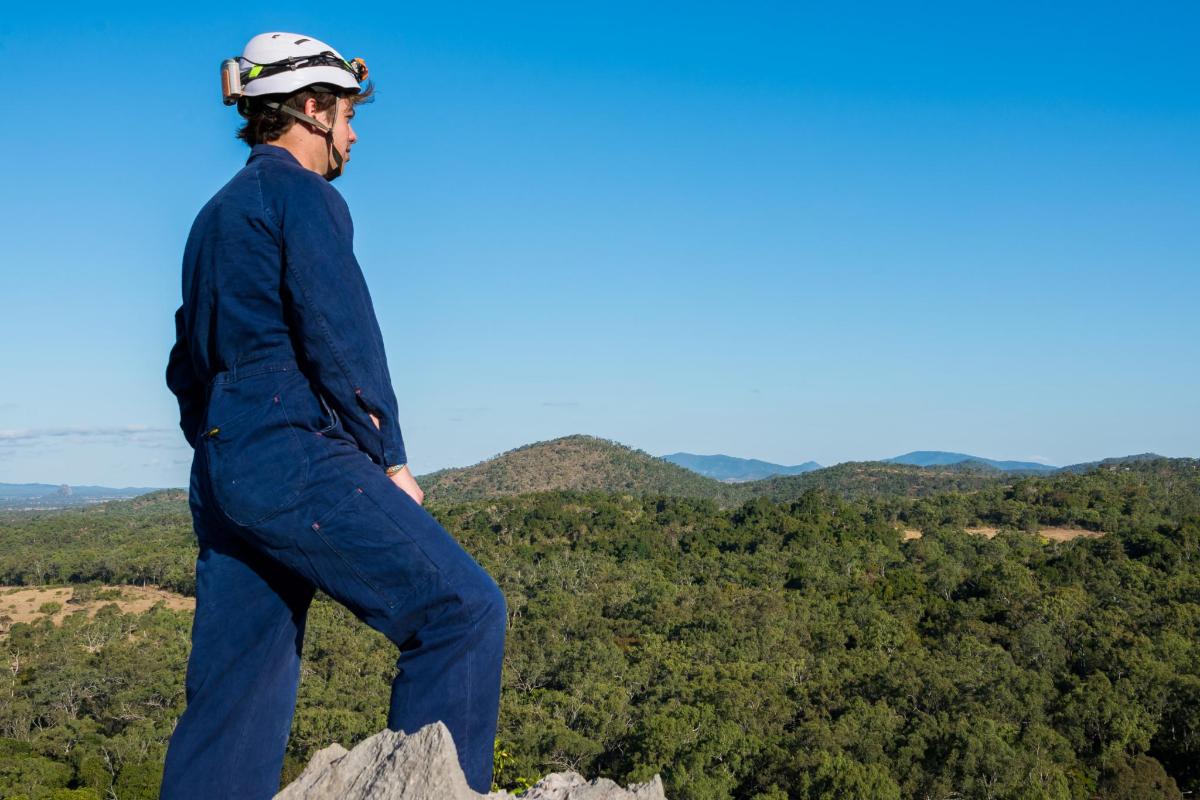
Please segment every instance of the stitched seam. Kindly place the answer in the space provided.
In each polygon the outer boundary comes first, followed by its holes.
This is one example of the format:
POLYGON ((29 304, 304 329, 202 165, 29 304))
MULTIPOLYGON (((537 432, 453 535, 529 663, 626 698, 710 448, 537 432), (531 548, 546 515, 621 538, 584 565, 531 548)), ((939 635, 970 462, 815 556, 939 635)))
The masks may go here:
MULTIPOLYGON (((308 454, 303 445, 287 410, 287 403, 282 399, 283 391, 282 387, 286 385, 286 381, 276 387, 276 395, 280 397, 279 405, 284 417, 287 429, 293 440, 297 451, 304 462, 303 477, 298 483, 298 487, 283 507, 276 514, 280 513, 294 505, 297 499, 308 486, 311 463, 308 454)), ((266 520, 259 520, 260 523, 266 520)))
MULTIPOLYGON (((246 714, 237 740, 233 762, 229 767, 228 774, 232 776, 236 775, 236 766, 241 762, 245 749, 243 745, 250 728, 250 720, 257 719, 256 715, 246 714)), ((286 620, 278 625, 276 634, 272 641, 272 648, 267 652, 274 652, 282 633, 286 631, 286 620)), ((256 690, 252 696, 257 698, 262 696, 262 692, 256 690)), ((261 671, 255 675, 261 679, 261 671)))
POLYGON ((261 167, 256 167, 255 172, 255 177, 259 192, 260 206, 264 214, 273 225, 279 234, 282 226, 268 207, 265 201, 265 193, 262 186, 262 171, 261 167))
POLYGON ((338 556, 354 575, 358 577, 369 589, 373 591, 382 602, 390 609, 396 607, 396 602, 392 600, 381 592, 375 584, 366 578, 354 564, 348 559, 343 554, 320 530, 314 530, 331 551, 338 556))
MULTIPOLYGON (((335 345, 330 335, 327 323, 319 308, 312 301, 312 293, 300 274, 294 267, 289 258, 286 264, 287 271, 295 278, 303 293, 305 300, 311 308, 319 324, 322 335, 334 356, 335 361, 352 387, 356 385, 352 378, 339 350, 335 345)), ((260 184, 260 198, 261 196, 261 182, 260 184)))
MULTIPOLYGON (((349 385, 357 390, 361 386, 353 377, 349 368, 335 344, 327 323, 319 308, 313 303, 311 291, 297 270, 287 260, 286 268, 296 281, 304 295, 306 304, 311 308, 317 320, 322 336, 334 357, 335 362, 349 385)), ((378 451, 381 459, 387 448, 387 444, 381 430, 375 430, 378 443, 378 451)), ((274 220, 262 199, 263 195, 260 176, 259 181, 260 201, 263 205, 264 211, 274 220)), ((351 235, 348 243, 351 248, 353 239, 353 223, 351 219, 351 235)), ((326 189, 337 194, 331 187, 321 186, 318 190, 326 189)), ((327 209, 329 205, 327 196, 323 198, 327 209)), ((368 408, 369 413, 379 409, 368 408)), ((356 390, 356 395, 361 398, 362 394, 356 390)), ((368 428, 374 430, 374 426, 369 424, 368 428)), ((329 212, 332 217, 333 212, 330 208, 329 212)), ((282 227, 276 222, 277 227, 282 227)))
MULTIPOLYGON (((352 563, 330 540, 321 530, 322 520, 317 520, 312 530, 319 536, 329 549, 339 557, 347 567, 354 574, 378 596, 390 609, 395 607, 396 603, 387 596, 352 563)), ((366 495, 366 491, 360 491, 358 486, 324 515, 323 520, 328 521, 333 517, 358 494, 366 495)))
POLYGON ((294 362, 285 363, 280 362, 272 365, 258 365, 242 370, 235 367, 229 370, 217 373, 212 380, 212 385, 219 385, 237 383, 240 379, 267 373, 293 371, 294 362))
MULTIPOLYGON (((405 536, 421 553, 424 557, 426 561, 433 569, 440 579, 444 580, 445 576, 443 572, 436 562, 419 542, 416 538, 411 535, 407 530, 394 516, 390 511, 381 505, 368 493, 364 491, 364 495, 371 499, 374 504, 388 517, 405 536)), ((464 600, 459 596, 460 601, 464 600)))
POLYGON ((289 362, 270 365, 257 365, 243 370, 238 368, 237 373, 239 379, 266 373, 291 371, 293 368, 293 364, 289 362))
MULTIPOLYGON (((285 405, 281 400, 279 404, 287 429, 293 440, 296 449, 304 461, 303 476, 297 489, 292 492, 279 508, 261 517, 245 521, 235 520, 220 502, 216 503, 222 514, 237 526, 247 528, 263 523, 282 513, 294 504, 307 485, 311 464, 302 444, 292 425, 285 405)), ((220 479, 219 458, 213 459, 209 450, 207 461, 210 481, 213 485, 213 493, 216 494, 220 479)), ((254 405, 246 410, 220 423, 217 427, 231 424, 258 410, 254 405)), ((213 438, 201 433, 204 442, 213 447, 213 438)), ((279 393, 283 384, 279 384, 272 390, 271 394, 279 393)))
MULTIPOLYGON (((309 288, 291 262, 289 261, 286 268, 296 281, 300 288, 306 302, 315 317, 323 339, 333 356, 335 361, 348 385, 356 388, 357 386, 339 350, 330 334, 328 325, 321 311, 313 302, 309 288)), ((382 433, 377 430, 377 437, 380 445, 379 449, 381 453, 383 449, 382 433)))
MULTIPOLYGON (((473 703, 472 684, 472 665, 476 654, 473 652, 466 658, 466 697, 468 703, 473 703)), ((463 725, 465 743, 464 744, 464 750, 469 751, 470 747, 469 743, 473 741, 473 735, 470 728, 471 720, 471 714, 466 714, 463 725)), ((471 642, 477 642, 478 618, 472 626, 471 642)))

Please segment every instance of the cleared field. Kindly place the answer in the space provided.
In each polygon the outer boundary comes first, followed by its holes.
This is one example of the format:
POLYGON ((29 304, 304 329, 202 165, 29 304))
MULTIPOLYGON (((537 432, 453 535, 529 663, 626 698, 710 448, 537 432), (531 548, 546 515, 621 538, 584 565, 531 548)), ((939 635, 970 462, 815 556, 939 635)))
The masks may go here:
POLYGON ((94 588, 97 597, 81 601, 75 601, 76 586, 0 586, 0 636, 4 635, 12 624, 20 622, 29 623, 42 618, 48 618, 59 625, 70 614, 85 611, 91 619, 102 606, 114 603, 124 613, 140 613, 149 609, 157 602, 163 602, 169 609, 194 611, 194 599, 152 586, 118 585, 106 585, 94 588), (45 603, 57 603, 60 607, 51 613, 40 610, 45 603))
POLYGON ((996 536, 999 532, 999 528, 983 526, 985 527, 979 527, 967 528, 965 529, 968 534, 980 536, 990 539, 996 536))
MULTIPOLYGON (((1038 535, 1050 541, 1068 541, 1078 538, 1098 538, 1104 535, 1103 533, 1084 529, 1056 527, 1041 528, 1038 535)), ((964 529, 967 533, 991 539, 999 533, 999 529, 994 527, 972 527, 964 529)), ((922 531, 911 528, 907 528, 900 531, 903 542, 921 538, 922 531)))
POLYGON ((1040 529, 1039 534, 1045 538, 1054 541, 1068 541, 1077 538, 1101 538, 1104 534, 1100 532, 1083 529, 1050 527, 1040 529))

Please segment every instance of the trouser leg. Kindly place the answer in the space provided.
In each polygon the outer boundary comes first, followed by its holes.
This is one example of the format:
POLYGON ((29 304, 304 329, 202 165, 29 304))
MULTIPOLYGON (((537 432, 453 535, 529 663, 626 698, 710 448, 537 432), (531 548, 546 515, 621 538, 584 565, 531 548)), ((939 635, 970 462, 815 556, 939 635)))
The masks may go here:
MULTIPOLYGON (((463 577, 429 594, 437 602, 439 592, 458 594, 453 603, 424 626, 413 639, 402 647, 392 688, 388 728, 411 732, 432 721, 442 720, 453 735, 467 782, 478 793, 490 792, 500 694, 506 618, 504 597, 494 582, 478 565, 476 570, 468 570, 463 577)), ((449 534, 430 532, 436 538, 449 534)), ((409 519, 418 516, 411 509, 409 519)))
POLYGON ((185 684, 187 708, 178 721, 168 746, 160 795, 163 800, 189 800, 193 798, 269 798, 276 794, 295 707, 301 654, 307 611, 315 590, 311 583, 239 539, 204 503, 193 480, 193 517, 200 548, 196 571, 196 605, 185 684))
POLYGON ((389 729, 411 732, 430 722, 441 719, 451 733, 468 783, 475 791, 489 792, 498 712, 506 617, 504 597, 496 583, 440 524, 358 451, 331 446, 313 448, 305 504, 249 532, 261 546, 396 644, 400 650, 388 718, 389 729))

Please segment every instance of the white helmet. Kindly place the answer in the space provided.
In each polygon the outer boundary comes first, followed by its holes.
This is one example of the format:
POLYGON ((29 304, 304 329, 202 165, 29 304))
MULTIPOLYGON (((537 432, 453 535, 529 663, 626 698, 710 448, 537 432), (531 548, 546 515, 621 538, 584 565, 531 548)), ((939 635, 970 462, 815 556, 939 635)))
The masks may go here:
POLYGON ((366 66, 362 60, 347 61, 333 48, 321 41, 298 34, 276 32, 259 34, 248 42, 238 60, 243 95, 288 94, 310 85, 321 83, 358 93, 360 82, 366 79, 366 66))

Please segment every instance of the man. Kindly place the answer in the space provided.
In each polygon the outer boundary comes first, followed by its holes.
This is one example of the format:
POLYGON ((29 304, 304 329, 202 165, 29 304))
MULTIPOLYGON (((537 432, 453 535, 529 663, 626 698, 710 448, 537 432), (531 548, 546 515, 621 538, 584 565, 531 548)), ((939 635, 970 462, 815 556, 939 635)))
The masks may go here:
POLYGON ((161 791, 162 798, 269 798, 276 793, 294 712, 307 608, 318 587, 400 648, 387 727, 408 732, 441 719, 452 733, 469 785, 481 793, 490 789, 506 616, 504 597, 493 580, 422 506, 422 492, 409 471, 384 346, 371 299, 352 249, 353 228, 345 201, 329 183, 344 171, 357 138, 351 123, 357 105, 372 94, 363 61, 348 62, 325 43, 297 34, 271 33, 253 37, 238 60, 223 65, 225 97, 247 120, 238 134, 252 149, 243 168, 198 212, 183 257, 183 302, 175 315, 177 337, 168 359, 166 383, 179 400, 182 432, 195 450, 188 494, 198 541, 196 607, 186 679, 187 706, 169 742, 161 791))

